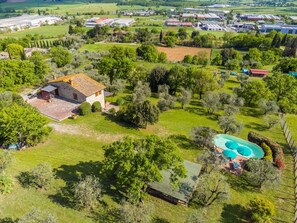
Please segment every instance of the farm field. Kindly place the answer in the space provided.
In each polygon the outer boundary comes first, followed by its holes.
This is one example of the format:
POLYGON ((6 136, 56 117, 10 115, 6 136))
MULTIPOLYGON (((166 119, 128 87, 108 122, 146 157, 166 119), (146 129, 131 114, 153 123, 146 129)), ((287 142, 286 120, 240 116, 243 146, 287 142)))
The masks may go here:
MULTIPOLYGON (((71 205, 67 192, 73 183, 77 181, 78 177, 84 174, 90 174, 100 177, 99 170, 99 165, 103 158, 103 146, 126 136, 141 137, 151 134, 156 134, 162 137, 173 135, 181 136, 175 140, 180 149, 182 158, 195 162, 196 157, 203 152, 191 144, 189 140, 189 133, 193 127, 203 125, 219 130, 217 123, 217 115, 208 115, 200 105, 200 100, 194 98, 184 111, 176 103, 176 108, 162 113, 158 123, 145 129, 138 130, 133 128, 128 128, 115 122, 107 116, 99 114, 93 114, 73 120, 66 120, 61 123, 50 122, 52 126, 56 129, 47 141, 35 147, 15 153, 15 158, 9 170, 9 174, 16 176, 38 164, 44 162, 50 163, 56 171, 57 178, 52 188, 48 191, 39 191, 23 188, 16 181, 14 193, 6 195, 0 195, 0 214, 2 218, 9 217, 16 218, 24 214, 31 208, 36 205, 40 208, 57 214, 59 222, 91 222, 102 222, 106 223, 100 215, 77 210, 71 205), (65 133, 65 128, 72 129, 70 133, 65 133)), ((272 222, 285 222, 290 223, 294 213, 294 177, 292 173, 292 157, 285 149, 286 164, 281 183, 276 187, 265 189, 265 193, 247 185, 243 179, 227 173, 228 181, 231 185, 232 198, 223 205, 218 203, 210 207, 208 211, 209 223, 219 222, 228 223, 245 223, 245 214, 244 209, 248 201, 258 195, 274 202, 277 206, 277 215, 272 222)), ((261 115, 256 115, 258 110, 249 108, 242 108, 241 114, 236 117, 245 124, 239 137, 246 139, 249 131, 258 131, 282 144, 286 144, 279 124, 268 131, 264 126, 261 115)), ((156 219, 166 220, 171 223, 182 223, 188 214, 197 208, 192 205, 187 208, 169 203, 157 198, 147 195, 144 202, 154 205, 156 219)), ((108 208, 117 207, 115 200, 117 196, 115 191, 106 191, 103 200, 108 208)), ((232 77, 221 91, 227 91, 240 84, 232 77)), ((119 97, 125 98, 127 94, 108 99, 113 102, 119 97)), ((152 97, 152 101, 157 101, 152 97)))
POLYGON ((193 56, 200 52, 204 52, 207 56, 209 59, 211 54, 211 49, 205 48, 186 47, 176 47, 172 48, 164 47, 157 47, 158 51, 166 53, 167 57, 168 60, 171 61, 175 62, 177 61, 181 61, 183 60, 185 55, 191 55, 193 56))
POLYGON ((33 35, 37 34, 44 37, 45 38, 54 38, 56 37, 65 35, 68 31, 68 25, 53 25, 49 26, 43 26, 36 28, 28 29, 20 31, 2 34, 0 34, 0 38, 10 37, 17 38, 22 38, 26 36, 27 35, 33 35))
POLYGON ((66 13, 70 14, 99 12, 103 10, 107 12, 114 12, 118 9, 115 3, 88 3, 81 1, 74 1, 52 2, 47 2, 32 0, 26 0, 22 2, 17 2, 13 3, 9 2, 5 3, 1 3, 1 6, 3 9, 8 8, 13 8, 17 10, 28 8, 26 9, 31 9, 38 10, 36 9, 44 10, 48 11, 53 14, 61 14, 65 15, 66 13))

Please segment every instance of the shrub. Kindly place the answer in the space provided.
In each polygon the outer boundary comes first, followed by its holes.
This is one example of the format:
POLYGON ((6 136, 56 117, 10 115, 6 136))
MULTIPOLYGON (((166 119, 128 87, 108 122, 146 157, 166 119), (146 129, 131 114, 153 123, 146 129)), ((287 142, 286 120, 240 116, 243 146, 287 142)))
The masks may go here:
POLYGON ((54 178, 54 174, 50 165, 48 164, 42 163, 38 165, 31 170, 26 172, 22 172, 19 178, 20 183, 24 186, 28 186, 33 187, 37 189, 48 189, 51 185, 54 178))
POLYGON ((278 169, 283 170, 285 168, 285 164, 284 163, 281 159, 277 158, 275 158, 275 164, 278 169))
POLYGON ((20 218, 17 222, 20 223, 57 223, 58 221, 58 220, 55 214, 50 213, 47 211, 43 211, 38 208, 36 208, 34 207, 33 209, 21 217, 20 218))
POLYGON ((0 192, 1 194, 5 194, 10 193, 13 189, 13 182, 11 178, 7 176, 3 175, 0 175, 0 192))
POLYGON ((83 208, 90 209, 95 208, 98 204, 102 197, 101 190, 101 186, 98 179, 92 176, 86 176, 86 178, 85 179, 81 179, 74 187, 74 196, 78 207, 83 208))
POLYGON ((12 156, 10 152, 6 151, 2 153, 1 151, 0 156, 0 173, 4 172, 4 171, 8 166, 11 162, 12 160, 12 156))
POLYGON ((120 106, 124 105, 125 104, 125 100, 122 98, 118 98, 116 101, 116 103, 120 106))
POLYGON ((273 161, 272 152, 271 148, 264 142, 262 142, 261 146, 263 149, 265 154, 264 159, 271 161, 273 161))
POLYGON ((261 146, 264 141, 266 145, 271 148, 273 160, 274 161, 276 166, 280 169, 284 169, 285 165, 284 164, 284 160, 283 147, 279 145, 279 144, 268 138, 257 133, 253 132, 249 132, 248 136, 248 140, 260 146, 261 146), (277 159, 277 163, 276 161, 277 159))
POLYGON ((257 197, 252 200, 251 200, 249 204, 249 208, 251 213, 251 220, 254 222, 271 222, 271 217, 273 217, 276 213, 275 206, 271 202, 267 200, 262 198, 257 197))
POLYGON ((107 111, 112 115, 115 115, 116 113, 116 112, 115 108, 112 108, 107 111))
POLYGON ((91 113, 91 107, 90 103, 86 102, 83 102, 78 108, 78 110, 79 114, 83 116, 87 115, 91 113))
POLYGON ((93 112, 101 112, 102 108, 101 107, 101 103, 97 101, 98 102, 94 102, 92 105, 92 109, 91 107, 92 111, 93 112))

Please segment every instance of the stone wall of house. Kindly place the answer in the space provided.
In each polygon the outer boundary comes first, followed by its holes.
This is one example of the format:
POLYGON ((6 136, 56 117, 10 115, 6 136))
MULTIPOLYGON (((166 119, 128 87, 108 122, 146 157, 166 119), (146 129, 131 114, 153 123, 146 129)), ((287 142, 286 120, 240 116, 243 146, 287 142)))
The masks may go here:
POLYGON ((85 96, 80 92, 75 89, 68 83, 63 82, 59 82, 57 83, 51 83, 51 85, 58 87, 59 95, 61 97, 65 98, 69 100, 75 101, 81 103, 86 101, 86 96, 85 96), (77 100, 74 98, 74 94, 78 95, 77 96, 77 100))
POLYGON ((103 89, 97 97, 96 94, 90 96, 86 98, 86 101, 90 103, 91 105, 95 102, 97 101, 101 103, 101 107, 104 108, 105 108, 105 100, 104 95, 104 91, 103 89))

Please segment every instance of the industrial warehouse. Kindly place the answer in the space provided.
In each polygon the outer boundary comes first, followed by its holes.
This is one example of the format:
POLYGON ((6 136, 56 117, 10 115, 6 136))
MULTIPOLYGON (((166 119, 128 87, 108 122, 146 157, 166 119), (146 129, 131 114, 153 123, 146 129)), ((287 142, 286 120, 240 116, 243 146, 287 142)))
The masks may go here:
POLYGON ((90 18, 92 19, 88 19, 85 23, 85 27, 86 27, 92 28, 96 26, 103 27, 101 26, 106 26, 117 27, 115 26, 122 27, 127 27, 132 25, 135 21, 132 17, 132 19, 128 18, 115 18, 117 19, 111 18, 90 18))
POLYGON ((46 24, 51 25, 55 24, 62 21, 63 20, 59 17, 55 16, 49 16, 31 15, 21 15, 23 16, 19 16, 5 19, 0 19, 0 31, 5 32, 16 31, 26 29, 28 28, 39 27, 46 24))

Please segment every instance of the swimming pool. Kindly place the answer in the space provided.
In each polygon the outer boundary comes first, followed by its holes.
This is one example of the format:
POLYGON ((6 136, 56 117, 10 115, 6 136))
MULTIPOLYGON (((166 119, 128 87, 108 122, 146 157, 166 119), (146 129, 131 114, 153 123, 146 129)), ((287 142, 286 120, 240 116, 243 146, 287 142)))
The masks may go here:
POLYGON ((232 148, 232 152, 233 150, 237 155, 242 156, 248 158, 262 158, 264 155, 263 149, 257 145, 248 141, 229 135, 225 134, 219 134, 214 137, 213 141, 216 146, 224 150, 231 150, 226 145, 226 143, 230 141, 238 144, 238 148, 246 147, 250 149, 251 151, 250 155, 246 156, 242 155, 238 152, 238 150, 232 148))

